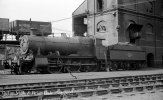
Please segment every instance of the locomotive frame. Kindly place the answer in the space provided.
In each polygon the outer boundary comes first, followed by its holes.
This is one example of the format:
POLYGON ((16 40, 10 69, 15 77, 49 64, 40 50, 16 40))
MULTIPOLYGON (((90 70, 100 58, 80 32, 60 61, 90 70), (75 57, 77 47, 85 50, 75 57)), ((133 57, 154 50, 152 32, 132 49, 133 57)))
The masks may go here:
POLYGON ((20 64, 20 71, 22 74, 29 73, 32 71, 36 73, 56 73, 77 72, 94 72, 101 71, 124 70, 134 70, 139 69, 143 67, 146 61, 145 56, 145 52, 141 47, 130 44, 124 44, 120 43, 112 46, 104 47, 102 44, 102 40, 98 39, 96 41, 96 46, 94 38, 88 37, 72 37, 68 38, 64 37, 55 37, 51 38, 47 37, 30 35, 31 36, 23 36, 20 40, 20 45, 22 53, 22 54, 26 57, 21 59, 20 64), (30 58, 31 59, 26 59, 26 58, 30 58))
MULTIPOLYGON (((27 50, 22 54, 25 58, 18 59, 21 61, 20 68, 21 73, 28 73, 33 71, 39 73, 47 73, 74 72, 80 72, 99 71, 122 70, 127 70, 138 69, 147 66, 152 67, 157 66, 156 62, 161 66, 162 47, 162 39, 160 35, 163 24, 162 16, 157 12, 161 11, 161 0, 156 1, 151 1, 153 7, 152 10, 154 10, 149 12, 150 7, 149 9, 144 6, 146 3, 139 4, 139 0, 132 1, 118 0, 86 0, 80 5, 78 9, 74 11, 73 16, 73 26, 74 36, 78 36, 73 38, 63 37, 59 38, 60 40, 59 42, 57 38, 51 38, 49 41, 46 37, 40 36, 33 36, 35 35, 28 36, 30 41, 28 44, 27 50), (125 3, 132 3, 135 5, 124 6, 126 7, 118 7, 125 3), (82 48, 81 44, 85 42, 88 45, 87 48, 82 48), (41 47, 42 43, 44 45, 50 45, 49 47, 43 46, 41 47), (83 40, 79 42, 78 38, 82 38, 83 40), (104 3, 98 3, 102 1, 104 3), (159 22, 159 25, 155 24, 159 22), (160 28, 154 28, 158 26, 160 28), (147 41, 148 38, 151 41, 147 41), (26 57, 29 58, 31 59, 26 59, 26 57), (47 50, 49 52, 44 52, 47 50)), ((148 1, 147 4, 151 4, 148 1)))

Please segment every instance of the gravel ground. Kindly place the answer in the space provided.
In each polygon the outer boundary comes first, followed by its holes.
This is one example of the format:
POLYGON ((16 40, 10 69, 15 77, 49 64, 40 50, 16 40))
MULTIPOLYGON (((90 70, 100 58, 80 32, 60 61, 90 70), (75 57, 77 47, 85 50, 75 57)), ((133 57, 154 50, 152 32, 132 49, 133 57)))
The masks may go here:
POLYGON ((0 70, 0 75, 10 75, 11 71, 10 73, 10 69, 6 69, 4 70, 0 70))
MULTIPOLYGON (((73 76, 68 73, 64 74, 45 74, 39 75, 41 74, 25 75, 8 75, 6 74, 11 72, 8 70, 5 71, 0 71, 0 85, 15 84, 30 83, 47 82, 63 81, 70 80, 76 80, 73 76)), ((72 74, 78 78, 76 79, 84 79, 101 78, 118 77, 128 76, 143 75, 159 74, 163 74, 163 69, 154 69, 156 70, 138 71, 124 71, 106 72, 99 72, 81 73, 74 73, 72 74)), ((121 95, 117 94, 120 96, 114 95, 96 96, 95 96, 87 98, 78 98, 73 100, 163 100, 163 92, 156 92, 158 93, 154 93, 138 94, 138 93, 134 95, 121 95)))
POLYGON ((99 96, 95 96, 87 98, 77 98, 72 100, 163 100, 163 92, 158 92, 156 93, 152 93, 140 94, 136 94, 131 96, 127 95, 117 96, 118 95, 113 95, 99 96))

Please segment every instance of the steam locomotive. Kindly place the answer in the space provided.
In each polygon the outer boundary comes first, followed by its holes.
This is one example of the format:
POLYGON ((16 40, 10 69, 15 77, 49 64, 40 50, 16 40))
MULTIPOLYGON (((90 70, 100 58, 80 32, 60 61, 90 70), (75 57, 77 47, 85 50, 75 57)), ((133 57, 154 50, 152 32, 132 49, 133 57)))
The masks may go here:
POLYGON ((138 69, 143 67, 146 61, 145 52, 142 47, 130 44, 131 43, 120 43, 110 46, 106 47, 102 45, 102 40, 91 37, 83 37, 79 36, 73 37, 50 37, 31 35, 27 35, 29 36, 22 36, 20 39, 20 45, 21 55, 23 55, 19 58, 20 72, 21 74, 28 73, 56 73, 77 72, 93 72, 102 71, 123 70, 129 70, 138 69))

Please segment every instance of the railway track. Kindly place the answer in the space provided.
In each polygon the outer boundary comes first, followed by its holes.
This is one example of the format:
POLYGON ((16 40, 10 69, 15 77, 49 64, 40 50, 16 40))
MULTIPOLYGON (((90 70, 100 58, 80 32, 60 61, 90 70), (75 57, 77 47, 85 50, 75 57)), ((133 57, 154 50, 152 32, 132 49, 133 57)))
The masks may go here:
POLYGON ((138 93, 142 94, 147 93, 163 92, 163 74, 154 74, 150 75, 144 75, 126 76, 116 77, 102 78, 84 79, 80 79, 64 81, 47 82, 31 83, 14 84, 4 85, 0 85, 0 99, 5 100, 52 100, 56 99, 59 100, 64 98, 65 99, 72 99, 82 97, 86 97, 108 95, 115 95, 120 96, 125 94, 126 95, 133 95, 138 93))

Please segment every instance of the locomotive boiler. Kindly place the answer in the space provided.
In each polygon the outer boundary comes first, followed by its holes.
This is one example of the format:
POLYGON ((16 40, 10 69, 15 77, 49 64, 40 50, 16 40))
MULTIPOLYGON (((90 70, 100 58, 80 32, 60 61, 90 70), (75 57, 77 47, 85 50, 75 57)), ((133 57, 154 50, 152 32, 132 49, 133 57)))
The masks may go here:
POLYGON ((105 48, 102 44, 102 40, 100 40, 88 37, 78 37, 80 36, 74 37, 46 37, 42 36, 28 35, 30 36, 25 36, 21 37, 20 42, 21 54, 24 55, 20 59, 20 67, 21 73, 29 73, 33 72, 42 73, 47 73, 78 72, 84 72, 101 71, 116 70, 123 69, 121 70, 137 69, 141 68, 145 62, 145 52, 141 47, 129 44, 125 44, 119 43, 115 45, 106 47, 105 48))
POLYGON ((90 38, 86 37, 73 37, 69 38, 59 37, 46 37, 38 36, 32 35, 34 36, 23 36, 21 39, 20 45, 22 54, 26 54, 30 49, 34 55, 44 55, 44 56, 49 54, 50 53, 54 53, 58 51, 60 55, 65 56, 70 56, 71 54, 75 54, 79 56, 93 56, 93 52, 92 52, 94 48, 94 40, 90 38))
POLYGON ((30 35, 31 36, 24 36, 22 37, 20 42, 21 52, 24 57, 22 60, 21 66, 22 72, 29 72, 34 68, 38 73, 38 71, 42 73, 46 72, 50 73, 65 72, 69 70, 72 71, 82 71, 89 70, 89 68, 86 69, 85 67, 96 66, 96 64, 94 52, 94 41, 92 38, 86 37, 73 37, 69 38, 61 37, 46 37, 30 35), (26 58, 30 58, 31 59, 26 59, 26 58))

